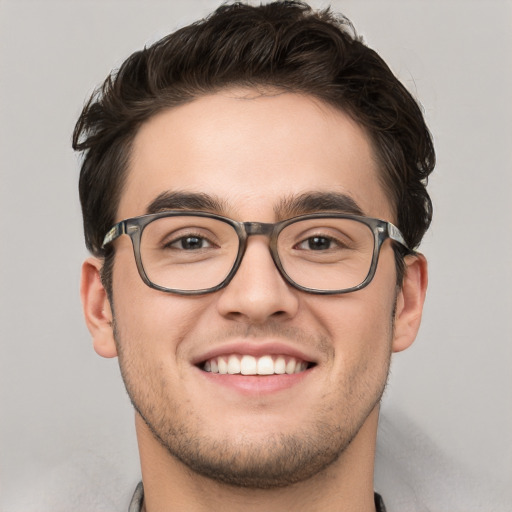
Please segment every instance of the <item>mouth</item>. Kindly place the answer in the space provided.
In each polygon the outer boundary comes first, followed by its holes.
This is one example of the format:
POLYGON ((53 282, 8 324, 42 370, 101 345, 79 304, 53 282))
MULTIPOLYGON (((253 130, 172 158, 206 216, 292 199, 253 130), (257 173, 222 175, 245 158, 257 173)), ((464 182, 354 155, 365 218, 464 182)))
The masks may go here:
POLYGON ((250 355, 230 354, 210 358, 196 365, 202 370, 213 374, 230 375, 262 376, 277 375, 289 375, 301 373, 315 366, 315 363, 307 361, 287 355, 264 355, 257 357, 250 355))

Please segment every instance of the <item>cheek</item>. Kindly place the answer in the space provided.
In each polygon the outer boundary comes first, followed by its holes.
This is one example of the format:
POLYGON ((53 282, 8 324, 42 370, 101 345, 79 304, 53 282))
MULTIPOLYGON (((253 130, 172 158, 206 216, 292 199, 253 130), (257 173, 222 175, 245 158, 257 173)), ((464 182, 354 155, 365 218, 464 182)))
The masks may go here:
POLYGON ((334 349, 334 357, 332 363, 334 367, 333 375, 343 375, 349 380, 366 374, 371 377, 372 373, 380 379, 386 375, 391 353, 393 326, 394 293, 390 293, 386 290, 382 290, 378 293, 370 286, 364 289, 345 296, 333 297, 323 297, 320 303, 311 308, 316 317, 316 322, 325 329, 334 349))
POLYGON ((336 349, 346 347, 358 352, 380 345, 382 340, 389 341, 392 333, 394 297, 390 296, 373 297, 362 290, 350 295, 331 298, 332 303, 316 306, 314 310, 319 321, 327 329, 329 338, 333 340, 336 349))
POLYGON ((166 356, 179 353, 182 341, 188 333, 193 332, 198 319, 211 300, 211 296, 187 297, 169 294, 150 288, 143 282, 138 273, 134 261, 131 265, 119 259, 119 264, 114 266, 113 285, 113 294, 114 312, 119 342, 122 339, 121 352, 136 351, 136 355, 142 359, 147 359, 161 358, 168 361, 166 356))

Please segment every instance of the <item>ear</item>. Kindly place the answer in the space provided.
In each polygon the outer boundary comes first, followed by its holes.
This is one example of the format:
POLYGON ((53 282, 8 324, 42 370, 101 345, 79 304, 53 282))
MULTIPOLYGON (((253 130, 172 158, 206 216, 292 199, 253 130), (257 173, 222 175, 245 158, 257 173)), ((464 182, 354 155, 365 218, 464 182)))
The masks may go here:
POLYGON ((405 261, 405 271, 402 286, 397 296, 394 329, 393 343, 392 346, 393 352, 398 352, 407 348, 413 343, 419 329, 426 292, 428 280, 427 262, 425 258, 422 254, 418 253, 414 255, 406 256, 405 261))
POLYGON ((82 265, 81 282, 81 286, 80 290, 85 321, 93 339, 93 344, 95 351, 100 355, 108 358, 117 356, 117 351, 114 339, 113 330, 113 316, 106 290, 101 282, 100 273, 103 263, 100 259, 92 257, 86 260, 82 265))

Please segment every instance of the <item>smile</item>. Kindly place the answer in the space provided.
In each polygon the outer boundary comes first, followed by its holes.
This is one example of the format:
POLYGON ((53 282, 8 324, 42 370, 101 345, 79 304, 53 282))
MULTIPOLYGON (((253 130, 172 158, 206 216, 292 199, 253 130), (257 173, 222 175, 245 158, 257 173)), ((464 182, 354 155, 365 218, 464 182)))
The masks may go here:
POLYGON ((304 372, 313 364, 290 356, 278 355, 264 355, 260 357, 256 357, 251 355, 243 355, 233 354, 214 357, 204 362, 200 367, 204 371, 223 375, 228 374, 233 375, 237 374, 246 375, 289 375, 304 372))

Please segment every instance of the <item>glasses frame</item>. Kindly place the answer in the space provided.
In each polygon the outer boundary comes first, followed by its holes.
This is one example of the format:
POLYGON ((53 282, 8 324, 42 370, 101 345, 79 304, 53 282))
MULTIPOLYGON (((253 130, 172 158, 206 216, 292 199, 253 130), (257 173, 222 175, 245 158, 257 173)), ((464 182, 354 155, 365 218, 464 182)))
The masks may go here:
POLYGON ((286 282, 298 290, 314 294, 325 295, 344 294, 359 290, 367 286, 372 280, 375 274, 382 245, 388 238, 404 247, 408 253, 412 253, 399 229, 390 222, 375 218, 332 212, 323 212, 301 215, 275 223, 245 222, 239 222, 223 216, 203 211, 168 210, 162 212, 140 216, 123 220, 114 225, 106 234, 103 241, 102 249, 124 234, 131 238, 136 265, 140 276, 144 283, 151 288, 165 292, 181 295, 198 295, 210 293, 220 290, 229 284, 238 270, 246 250, 248 237, 255 235, 261 235, 269 237, 269 247, 273 262, 286 282), (239 244, 238 253, 231 270, 222 282, 213 287, 199 290, 183 290, 166 288, 152 282, 147 276, 142 261, 140 248, 142 235, 146 226, 157 219, 176 216, 194 216, 219 220, 233 227, 239 237, 239 244), (363 282, 356 286, 347 289, 333 290, 324 290, 304 287, 298 284, 290 278, 282 266, 277 249, 277 240, 281 231, 289 225, 303 220, 317 219, 336 218, 350 219, 365 224, 372 230, 374 237, 374 246, 370 268, 363 282))

